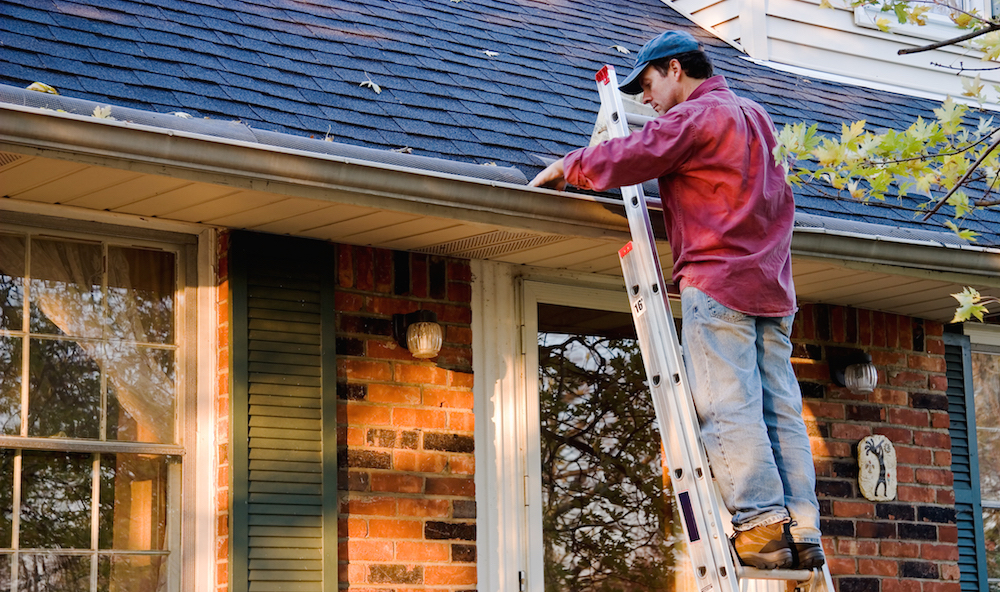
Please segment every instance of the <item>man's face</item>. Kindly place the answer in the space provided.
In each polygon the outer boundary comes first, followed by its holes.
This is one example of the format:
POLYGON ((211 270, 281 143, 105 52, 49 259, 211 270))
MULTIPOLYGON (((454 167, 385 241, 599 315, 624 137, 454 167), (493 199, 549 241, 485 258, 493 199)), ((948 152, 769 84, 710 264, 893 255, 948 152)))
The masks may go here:
POLYGON ((642 102, 651 106, 659 115, 663 115, 670 109, 682 101, 679 79, 680 67, 679 62, 672 60, 666 74, 661 73, 659 69, 650 65, 646 67, 640 78, 641 87, 643 91, 642 102))

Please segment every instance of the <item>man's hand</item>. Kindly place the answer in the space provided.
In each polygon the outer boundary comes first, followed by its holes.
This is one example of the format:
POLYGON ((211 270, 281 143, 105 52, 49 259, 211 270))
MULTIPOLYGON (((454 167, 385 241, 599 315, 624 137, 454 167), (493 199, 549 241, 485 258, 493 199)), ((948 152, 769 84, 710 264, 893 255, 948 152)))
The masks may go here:
POLYGON ((563 190, 567 184, 564 175, 564 159, 561 158, 551 164, 538 174, 529 184, 529 186, 538 187, 546 187, 558 190, 563 190))

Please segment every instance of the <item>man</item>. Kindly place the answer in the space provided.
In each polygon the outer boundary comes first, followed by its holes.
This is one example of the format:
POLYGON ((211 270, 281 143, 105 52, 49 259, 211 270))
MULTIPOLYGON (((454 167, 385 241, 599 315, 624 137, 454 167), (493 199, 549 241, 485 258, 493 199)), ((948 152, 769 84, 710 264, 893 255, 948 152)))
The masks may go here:
POLYGON ((637 133, 570 153, 538 174, 530 185, 563 188, 568 184, 597 191, 658 179, 667 230, 674 259, 673 278, 682 291, 683 328, 682 335, 685 364, 711 466, 735 525, 734 547, 743 563, 759 568, 814 568, 824 564, 810 444, 802 416, 801 395, 790 362, 790 333, 796 307, 789 255, 795 203, 783 169, 773 161, 774 125, 761 106, 732 94, 722 76, 713 76, 712 64, 691 34, 669 30, 647 43, 638 54, 635 68, 619 87, 625 94, 639 94, 660 115, 637 133))

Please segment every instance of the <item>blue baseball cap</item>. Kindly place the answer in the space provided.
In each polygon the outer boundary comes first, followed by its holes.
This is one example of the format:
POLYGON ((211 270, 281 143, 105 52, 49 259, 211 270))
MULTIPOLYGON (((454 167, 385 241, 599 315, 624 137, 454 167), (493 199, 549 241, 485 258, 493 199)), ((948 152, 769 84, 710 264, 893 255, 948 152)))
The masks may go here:
POLYGON ((645 44, 637 55, 635 67, 625 80, 619 84, 619 90, 630 95, 637 94, 642 91, 640 76, 651 61, 680 54, 699 50, 700 46, 693 36, 683 31, 666 31, 645 44))

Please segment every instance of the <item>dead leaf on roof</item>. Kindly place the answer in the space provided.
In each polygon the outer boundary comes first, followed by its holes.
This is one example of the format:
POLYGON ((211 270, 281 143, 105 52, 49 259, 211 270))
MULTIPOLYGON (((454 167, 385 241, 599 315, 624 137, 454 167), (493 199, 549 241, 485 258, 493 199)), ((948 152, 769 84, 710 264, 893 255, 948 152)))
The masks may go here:
POLYGON ((377 94, 381 94, 381 87, 373 81, 370 77, 367 72, 365 72, 366 80, 360 83, 359 86, 364 87, 368 87, 374 90, 377 94))
POLYGON ((93 117, 101 119, 114 120, 116 119, 111 116, 111 107, 107 106, 103 107, 98 106, 94 108, 93 117))
POLYGON ((621 53, 626 54, 626 55, 631 53, 631 51, 625 47, 621 45, 613 45, 611 47, 621 53))
POLYGON ((390 150, 393 152, 405 154, 411 154, 413 149, 407 146, 390 150))
POLYGON ((488 57, 495 57, 499 55, 499 53, 494 51, 484 49, 480 51, 483 53, 488 57))

